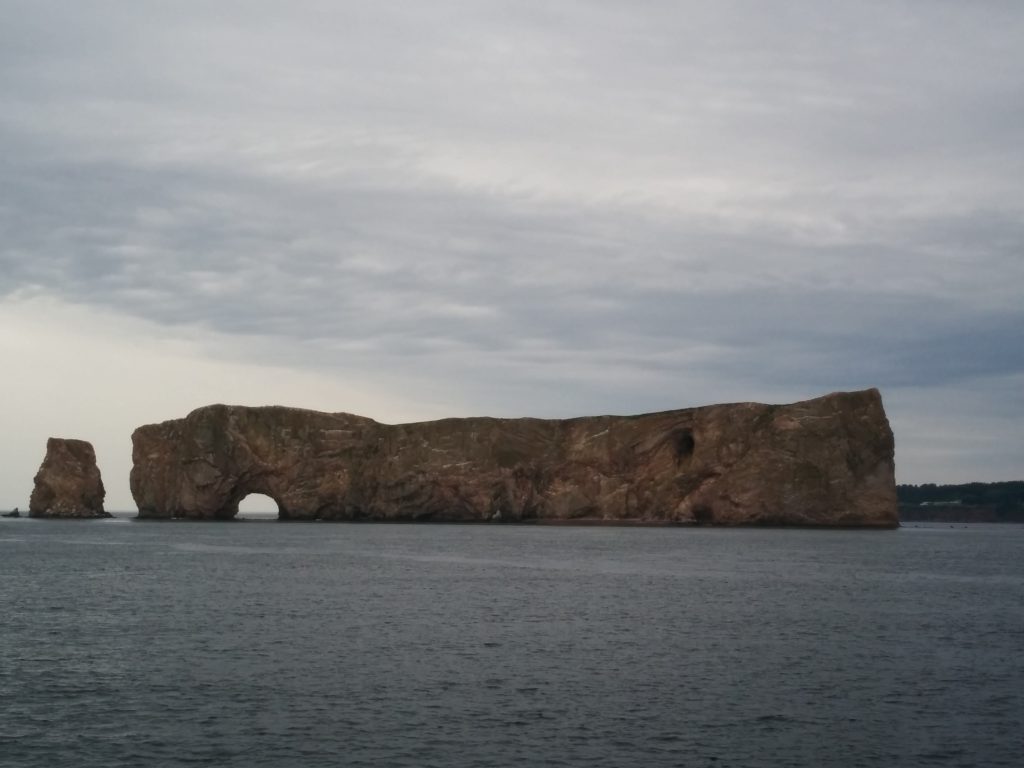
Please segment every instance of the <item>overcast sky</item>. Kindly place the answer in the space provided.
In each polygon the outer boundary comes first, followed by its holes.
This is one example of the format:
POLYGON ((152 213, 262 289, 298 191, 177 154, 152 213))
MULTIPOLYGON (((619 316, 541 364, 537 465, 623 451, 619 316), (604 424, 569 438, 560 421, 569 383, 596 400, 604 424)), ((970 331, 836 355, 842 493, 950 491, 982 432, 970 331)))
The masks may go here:
POLYGON ((97 449, 111 510, 134 509, 128 486, 132 429, 209 403, 280 404, 358 413, 389 422, 469 415, 564 417, 600 413, 626 414, 732 401, 789 402, 839 390, 880 387, 896 437, 899 482, 1024 479, 1024 3, 1007 1, 610 2, 454 2, 63 2, 0 0, 0 509, 25 506, 49 435, 90 439, 97 449))

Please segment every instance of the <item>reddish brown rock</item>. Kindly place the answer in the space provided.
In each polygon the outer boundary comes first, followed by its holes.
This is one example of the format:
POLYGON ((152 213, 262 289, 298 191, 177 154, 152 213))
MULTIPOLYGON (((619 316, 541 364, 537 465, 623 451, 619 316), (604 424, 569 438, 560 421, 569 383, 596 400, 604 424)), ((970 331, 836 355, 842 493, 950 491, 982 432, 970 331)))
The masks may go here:
POLYGON ((35 484, 30 498, 29 517, 70 518, 107 518, 112 516, 103 509, 105 493, 93 446, 87 441, 51 437, 48 441, 46 456, 34 480, 35 484))
POLYGON ((133 435, 132 492, 142 518, 231 519, 241 499, 252 492, 266 494, 277 502, 282 520, 586 521, 892 527, 898 525, 891 431, 877 390, 835 394, 791 405, 730 404, 633 416, 601 416, 562 420, 467 418, 388 426, 360 416, 277 407, 206 406, 183 418, 138 428, 133 435))

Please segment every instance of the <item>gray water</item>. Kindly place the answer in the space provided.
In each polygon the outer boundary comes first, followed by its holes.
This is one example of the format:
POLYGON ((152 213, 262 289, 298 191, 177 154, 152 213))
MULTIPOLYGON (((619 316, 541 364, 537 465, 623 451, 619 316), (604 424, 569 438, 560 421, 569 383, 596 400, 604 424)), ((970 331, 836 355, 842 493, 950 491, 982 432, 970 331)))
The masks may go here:
POLYGON ((0 766, 77 766, 1020 766, 1024 749, 1024 528, 1016 526, 924 526, 891 531, 665 529, 254 523, 167 523, 4 520, 0 533, 0 766))

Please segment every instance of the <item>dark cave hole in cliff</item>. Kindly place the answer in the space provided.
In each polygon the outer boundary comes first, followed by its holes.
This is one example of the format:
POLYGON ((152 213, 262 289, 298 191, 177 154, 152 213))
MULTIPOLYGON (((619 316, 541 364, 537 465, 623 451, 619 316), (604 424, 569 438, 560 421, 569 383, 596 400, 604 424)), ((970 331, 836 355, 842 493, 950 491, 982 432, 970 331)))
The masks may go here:
POLYGON ((271 520, 278 519, 280 515, 280 506, 272 497, 261 493, 250 493, 243 497, 239 502, 235 519, 256 520, 271 520))
POLYGON ((699 525, 703 525, 712 524, 714 521, 714 514, 712 508, 708 505, 702 504, 694 507, 693 512, 694 521, 699 525))
POLYGON ((695 441, 692 432, 688 429, 684 429, 676 432, 674 436, 675 445, 677 460, 688 458, 693 454, 695 447, 695 441))

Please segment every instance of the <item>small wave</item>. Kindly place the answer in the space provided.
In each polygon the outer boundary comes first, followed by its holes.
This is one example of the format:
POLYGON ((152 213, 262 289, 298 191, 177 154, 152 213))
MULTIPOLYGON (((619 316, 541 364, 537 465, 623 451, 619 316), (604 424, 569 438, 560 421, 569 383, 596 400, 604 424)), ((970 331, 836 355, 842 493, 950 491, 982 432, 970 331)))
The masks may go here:
POLYGON ((284 551, 278 549, 227 545, 213 545, 197 543, 183 543, 179 544, 172 544, 171 548, 179 552, 192 553, 248 554, 280 554, 284 551))
POLYGON ((770 723, 796 723, 798 720, 790 716, 782 714, 768 714, 766 715, 762 715, 755 718, 755 722, 770 723))

